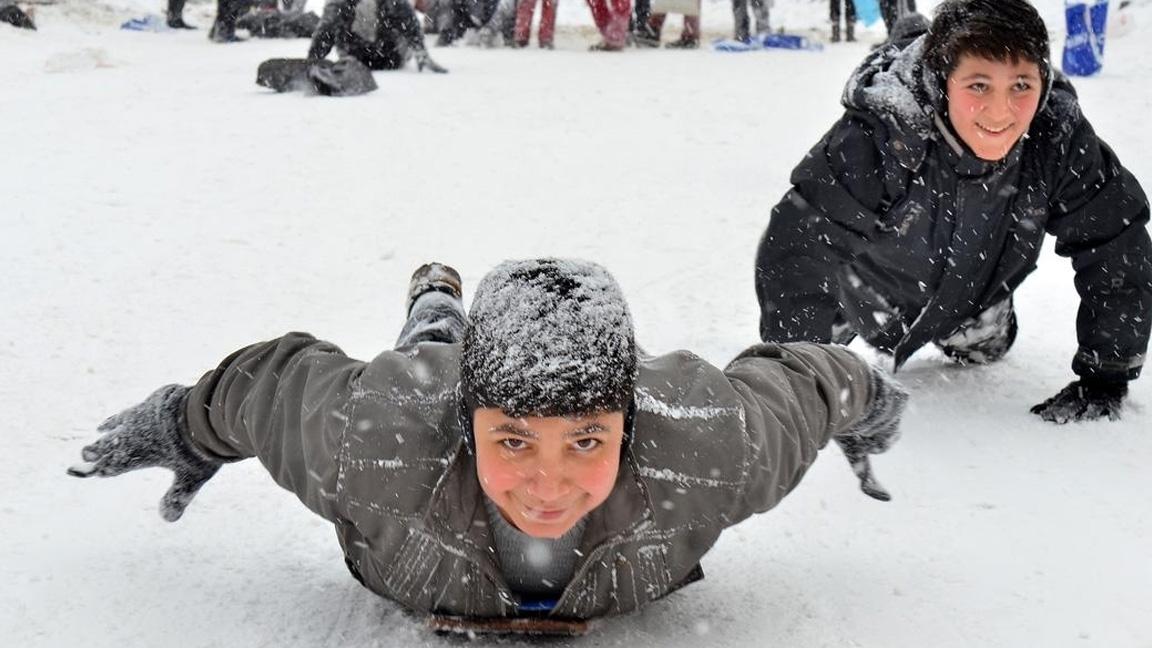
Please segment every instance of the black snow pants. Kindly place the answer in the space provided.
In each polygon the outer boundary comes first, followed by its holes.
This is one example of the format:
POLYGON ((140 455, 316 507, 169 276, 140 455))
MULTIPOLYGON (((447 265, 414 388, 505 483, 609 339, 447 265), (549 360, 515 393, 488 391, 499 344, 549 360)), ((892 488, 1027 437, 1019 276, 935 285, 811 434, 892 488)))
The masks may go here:
POLYGON ((635 34, 639 33, 641 36, 652 37, 649 33, 649 20, 651 16, 651 4, 650 0, 634 0, 633 7, 633 12, 629 29, 630 33, 635 34))
POLYGON ((402 68, 406 62, 408 57, 405 49, 398 43, 392 40, 384 39, 366 43, 357 39, 346 43, 340 54, 353 57, 368 67, 373 70, 394 70, 402 68))
POLYGON ((451 24, 445 29, 441 31, 437 41, 438 45, 449 45, 458 38, 462 37, 469 28, 478 28, 487 24, 495 13, 500 0, 451 0, 451 24))
POLYGON ((255 4, 255 0, 217 0, 217 15, 209 34, 209 39, 215 42, 231 42, 237 40, 235 34, 236 24, 240 17, 255 4))
POLYGON ((838 31, 841 14, 841 4, 844 3, 843 11, 845 26, 852 26, 856 21, 856 10, 853 0, 830 0, 830 10, 829 17, 835 30, 838 31))
POLYGON ((769 31, 769 0, 732 0, 732 6, 734 17, 734 39, 745 43, 750 37, 750 21, 748 9, 750 4, 755 18, 755 33, 760 34, 769 31))

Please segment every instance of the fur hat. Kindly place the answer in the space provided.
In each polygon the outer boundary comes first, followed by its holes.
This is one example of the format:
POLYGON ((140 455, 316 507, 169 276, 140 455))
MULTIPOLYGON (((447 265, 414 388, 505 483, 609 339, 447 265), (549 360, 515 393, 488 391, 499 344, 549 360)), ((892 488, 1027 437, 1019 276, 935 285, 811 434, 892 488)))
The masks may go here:
POLYGON ((589 414, 593 412, 625 410, 631 401, 637 371, 636 350, 631 315, 616 280, 602 267, 588 261, 549 258, 504 262, 493 269, 478 284, 470 312, 470 321, 463 343, 461 377, 464 399, 469 408, 496 407, 511 416, 552 416, 589 414))

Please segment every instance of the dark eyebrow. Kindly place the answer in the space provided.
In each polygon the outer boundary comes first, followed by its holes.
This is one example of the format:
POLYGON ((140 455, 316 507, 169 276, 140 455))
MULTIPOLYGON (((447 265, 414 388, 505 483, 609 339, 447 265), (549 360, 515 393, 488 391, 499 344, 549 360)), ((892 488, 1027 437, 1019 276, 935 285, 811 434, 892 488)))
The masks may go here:
POLYGON ((591 423, 579 428, 571 431, 566 434, 567 437, 576 437, 599 433, 605 433, 609 431, 605 426, 599 423, 591 423))
POLYGON ((503 423, 503 424, 490 428, 488 433, 501 434, 511 434, 523 438, 534 439, 537 435, 530 430, 520 428, 510 423, 503 423))

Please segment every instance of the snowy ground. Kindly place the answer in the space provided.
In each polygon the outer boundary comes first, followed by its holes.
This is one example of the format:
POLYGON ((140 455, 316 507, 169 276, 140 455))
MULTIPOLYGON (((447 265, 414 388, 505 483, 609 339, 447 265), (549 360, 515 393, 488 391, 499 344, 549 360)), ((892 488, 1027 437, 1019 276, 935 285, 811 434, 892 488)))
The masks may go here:
MULTIPOLYGON (((401 323, 403 293, 410 270, 429 258, 453 263, 472 286, 493 263, 508 257, 562 255, 594 258, 615 271, 629 296, 643 343, 654 351, 689 348, 720 365, 757 338, 752 256, 771 206, 786 190, 788 171, 836 117, 840 86, 868 43, 830 47, 822 53, 586 52, 588 17, 579 2, 565 0, 558 51, 434 50, 452 74, 381 73, 373 95, 337 100, 273 94, 252 84, 261 59, 303 55, 306 41, 266 41, 212 47, 199 32, 151 34, 118 31, 113 25, 150 4, 40 6, 37 34, 0 28, 0 345, 0 406, 6 414, 0 494, 0 643, 6 646, 451 646, 355 583, 345 570, 333 531, 249 462, 221 470, 178 524, 166 524, 155 511, 168 474, 149 470, 112 480, 80 481, 63 475, 100 420, 167 382, 191 382, 234 348, 293 329, 309 330, 366 359, 391 343, 401 323)), ((959 369, 924 351, 900 375, 914 394, 902 443, 875 465, 896 499, 887 505, 863 497, 841 456, 831 449, 783 506, 728 532, 703 563, 708 578, 635 616, 603 622, 581 646, 1152 647, 1152 378, 1136 382, 1124 421, 1053 427, 1026 411, 1069 381, 1076 300, 1067 261, 1049 255, 1017 296, 1022 337, 999 366, 959 369)), ((1104 76, 1077 83, 1087 115, 1146 186, 1152 185, 1152 67, 1148 55, 1152 3, 1135 6, 1136 29, 1111 41, 1104 76)), ((777 0, 776 20, 794 30, 823 29, 824 2, 777 0)), ((727 3, 706 3, 705 26, 719 35, 731 28, 727 3)), ((1061 2, 1041 0, 1042 13, 1058 29, 1061 2)), ((191 5, 189 21, 207 27, 211 6, 191 5)))

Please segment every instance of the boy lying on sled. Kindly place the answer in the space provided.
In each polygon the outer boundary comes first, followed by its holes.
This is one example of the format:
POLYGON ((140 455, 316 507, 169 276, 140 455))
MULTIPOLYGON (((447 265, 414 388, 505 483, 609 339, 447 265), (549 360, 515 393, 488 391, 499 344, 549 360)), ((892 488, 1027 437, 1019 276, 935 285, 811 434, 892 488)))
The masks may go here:
POLYGON ((546 259, 501 263, 482 280, 466 316, 457 271, 439 264, 424 265, 414 275, 408 295, 408 319, 396 347, 367 363, 349 358, 331 344, 298 332, 238 350, 191 387, 169 385, 100 425, 104 437, 83 449, 83 462, 68 470, 73 476, 112 476, 157 465, 173 470, 176 479, 159 506, 162 517, 175 522, 202 485, 225 463, 257 456, 279 485, 295 493, 310 509, 334 523, 351 573, 367 588, 416 612, 502 624, 535 617, 528 626, 505 626, 528 632, 551 623, 627 613, 702 577, 699 561, 726 528, 774 506, 795 487, 830 438, 843 447, 867 494, 888 499, 871 475, 866 455, 885 451, 895 441, 906 395, 900 387, 846 348, 809 343, 756 345, 721 370, 685 351, 650 358, 637 350, 629 310, 614 278, 598 265, 581 261, 546 259))

